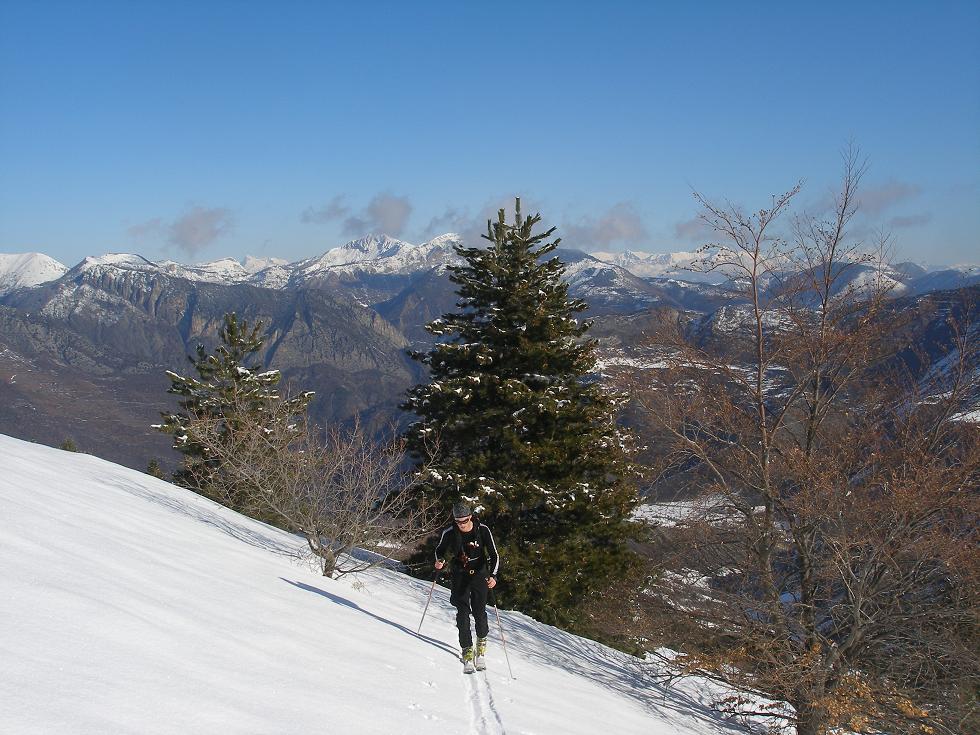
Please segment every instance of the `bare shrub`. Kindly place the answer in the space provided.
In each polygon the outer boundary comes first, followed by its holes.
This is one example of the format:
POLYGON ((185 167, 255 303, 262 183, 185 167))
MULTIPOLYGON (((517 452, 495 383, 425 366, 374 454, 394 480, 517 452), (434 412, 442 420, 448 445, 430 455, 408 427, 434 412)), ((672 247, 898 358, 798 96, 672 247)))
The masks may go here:
MULTIPOLYGON (((885 368, 898 349, 904 314, 892 307, 878 257, 847 237, 863 168, 850 150, 834 215, 826 222, 802 215, 783 238, 773 232, 799 187, 773 199, 772 206, 750 215, 733 206, 718 207, 701 198, 705 220, 723 239, 705 250, 704 269, 723 269, 740 287, 745 317, 719 339, 665 330, 653 341, 667 365, 651 380, 633 380, 631 387, 655 432, 669 441, 660 469, 661 477, 681 478, 699 493, 690 516, 671 531, 672 548, 664 551, 649 587, 687 622, 686 654, 676 662, 679 673, 707 676, 793 707, 758 710, 804 735, 818 735, 839 727, 858 733, 967 733, 976 717, 978 616, 980 429, 964 419, 977 396, 975 341, 960 333, 939 368, 925 374, 885 368)), ((719 706, 747 715, 759 699, 734 697, 719 706)), ((951 311, 971 313, 972 304, 951 311)))
POLYGON ((221 470, 208 474, 215 495, 245 513, 303 535, 310 555, 317 560, 324 576, 336 576, 363 571, 404 552, 433 530, 432 513, 411 494, 417 476, 408 472, 401 441, 375 439, 357 422, 346 428, 334 425, 323 429, 297 422, 287 398, 268 403, 261 415, 250 418, 248 412, 233 410, 234 426, 224 420, 204 415, 191 417, 187 433, 204 448, 205 456, 216 461, 221 470))

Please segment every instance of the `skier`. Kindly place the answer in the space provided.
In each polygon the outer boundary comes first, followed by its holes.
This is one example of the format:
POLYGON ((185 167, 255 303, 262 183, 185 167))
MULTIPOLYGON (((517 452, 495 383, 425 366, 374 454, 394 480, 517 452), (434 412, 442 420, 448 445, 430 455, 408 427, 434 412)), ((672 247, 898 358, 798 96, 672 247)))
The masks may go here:
POLYGON ((457 624, 465 674, 485 669, 485 654, 489 629, 486 607, 488 590, 495 587, 499 566, 499 557, 490 529, 473 517, 471 506, 460 503, 453 507, 454 524, 443 531, 435 551, 435 570, 442 570, 448 559, 452 561, 451 593, 450 602, 457 608, 457 624), (474 617, 477 639, 475 651, 470 626, 470 615, 474 617))

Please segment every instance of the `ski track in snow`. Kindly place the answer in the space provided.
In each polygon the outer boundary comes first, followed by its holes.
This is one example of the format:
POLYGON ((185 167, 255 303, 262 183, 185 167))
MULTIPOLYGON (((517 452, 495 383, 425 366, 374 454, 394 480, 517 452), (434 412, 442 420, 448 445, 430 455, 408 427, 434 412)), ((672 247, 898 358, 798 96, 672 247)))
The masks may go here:
POLYGON ((485 671, 482 674, 482 678, 485 685, 487 696, 487 702, 489 710, 493 715, 496 728, 495 733, 501 735, 506 735, 501 718, 496 706, 488 677, 485 671))
POLYGON ((471 715, 470 731, 471 735, 506 735, 500 715, 496 708, 486 672, 477 672, 476 674, 464 674, 465 681, 466 697, 469 703, 471 715))

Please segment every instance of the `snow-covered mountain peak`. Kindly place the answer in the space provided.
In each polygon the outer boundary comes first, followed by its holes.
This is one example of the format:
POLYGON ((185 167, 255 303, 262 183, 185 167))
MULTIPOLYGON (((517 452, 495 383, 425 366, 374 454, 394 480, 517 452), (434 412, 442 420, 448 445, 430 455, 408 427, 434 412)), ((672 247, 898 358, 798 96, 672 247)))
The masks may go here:
POLYGON ((687 270, 702 257, 697 252, 681 251, 665 253, 650 253, 645 251, 627 250, 623 252, 595 252, 590 254, 595 258, 624 268, 634 275, 643 278, 659 278, 674 275, 689 281, 714 281, 723 279, 705 277, 704 274, 691 273, 687 270))
POLYGON ((332 249, 319 256, 296 264, 292 282, 303 282, 332 274, 362 272, 381 274, 407 274, 439 266, 457 260, 452 246, 460 241, 457 235, 449 233, 417 245, 383 235, 371 235, 332 249))
POLYGON ((196 267, 204 269, 204 268, 217 270, 222 269, 237 269, 242 268, 241 262, 231 256, 196 264, 196 267))
POLYGON ((254 275, 268 268, 275 266, 285 266, 289 264, 289 261, 285 259, 272 257, 258 257, 250 255, 246 255, 243 264, 244 269, 250 274, 254 275))
POLYGON ((617 272, 625 269, 620 266, 598 258, 593 254, 588 254, 582 253, 580 257, 569 257, 569 251, 563 251, 560 256, 564 265, 564 275, 565 279, 570 281, 572 276, 587 270, 602 271, 613 271, 617 272))
POLYGON ((33 252, 14 254, 0 254, 0 295, 19 288, 34 287, 61 277, 68 270, 66 266, 54 259, 41 253, 33 252))
POLYGON ((639 260, 645 260, 651 258, 651 253, 643 251, 625 250, 622 254, 624 261, 639 260))
POLYGON ((331 249, 320 255, 296 263, 297 271, 303 275, 310 276, 329 268, 376 260, 388 257, 399 252, 404 248, 411 248, 411 244, 383 235, 370 235, 331 249))
POLYGON ((142 268, 149 267, 155 267, 156 264, 143 256, 138 254, 124 253, 107 253, 100 256, 88 256, 79 264, 75 267, 79 269, 83 269, 105 265, 142 268))
POLYGON ((232 284, 241 282, 248 279, 250 275, 236 259, 228 257, 214 261, 191 265, 182 264, 171 260, 161 261, 154 264, 158 271, 167 275, 192 281, 202 282, 232 284))
MULTIPOLYGON (((361 261, 403 258, 407 262, 419 260, 419 255, 427 255, 433 252, 451 251, 453 245, 457 244, 461 241, 459 236, 454 233, 447 233, 420 244, 414 244, 384 235, 371 235, 348 243, 338 248, 328 251, 328 254, 344 251, 358 253, 361 261)), ((340 255, 335 255, 335 260, 340 255)))
POLYGON ((194 265, 188 265, 171 260, 152 261, 138 254, 128 254, 110 253, 104 255, 87 257, 68 272, 74 276, 85 274, 97 277, 115 272, 138 272, 150 274, 160 274, 192 281, 225 284, 234 284, 248 280, 252 275, 236 259, 229 257, 194 265))
POLYGON ((247 279, 251 275, 238 260, 230 257, 226 257, 215 261, 199 264, 192 269, 202 274, 213 274, 216 278, 235 282, 247 279))
POLYGON ((70 274, 76 275, 89 272, 110 269, 152 271, 160 270, 160 266, 141 255, 125 253, 107 253, 99 256, 88 256, 69 270, 70 274))
POLYGON ((462 238, 459 234, 450 232, 435 237, 426 242, 423 246, 428 246, 434 248, 451 248, 456 245, 462 243, 462 238))
POLYGON ((398 251, 403 247, 413 247, 404 241, 389 237, 385 234, 371 234, 342 245, 339 249, 343 251, 355 251, 369 258, 386 257, 394 252, 398 251))

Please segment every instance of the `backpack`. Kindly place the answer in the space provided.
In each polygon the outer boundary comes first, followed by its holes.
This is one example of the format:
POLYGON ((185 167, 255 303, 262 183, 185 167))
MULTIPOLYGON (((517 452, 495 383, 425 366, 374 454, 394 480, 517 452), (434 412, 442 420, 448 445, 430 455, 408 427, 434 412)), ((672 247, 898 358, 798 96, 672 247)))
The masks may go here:
MULTIPOLYGON (((475 569, 470 567, 470 557, 466 552, 464 547, 463 534, 458 525, 454 524, 455 530, 457 550, 456 560, 457 568, 461 571, 467 571, 471 574, 475 574, 475 569)), ((479 545, 480 551, 480 557, 472 561, 478 565, 481 560, 484 567, 487 565, 486 551, 481 538, 480 528, 481 522, 475 515, 472 516, 473 528, 481 542, 479 545)))

